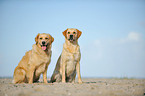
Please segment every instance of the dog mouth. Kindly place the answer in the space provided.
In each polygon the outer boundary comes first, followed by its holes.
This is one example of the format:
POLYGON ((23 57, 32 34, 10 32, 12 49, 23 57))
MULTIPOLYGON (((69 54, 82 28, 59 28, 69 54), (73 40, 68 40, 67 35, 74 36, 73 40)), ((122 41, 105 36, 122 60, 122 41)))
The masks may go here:
POLYGON ((73 35, 70 35, 69 39, 67 40, 71 41, 75 41, 73 37, 73 35))
POLYGON ((39 45, 41 46, 42 50, 46 50, 48 45, 49 44, 45 44, 47 43, 43 41, 42 44, 39 45))
POLYGON ((47 45, 41 45, 42 50, 46 50, 47 49, 47 45))

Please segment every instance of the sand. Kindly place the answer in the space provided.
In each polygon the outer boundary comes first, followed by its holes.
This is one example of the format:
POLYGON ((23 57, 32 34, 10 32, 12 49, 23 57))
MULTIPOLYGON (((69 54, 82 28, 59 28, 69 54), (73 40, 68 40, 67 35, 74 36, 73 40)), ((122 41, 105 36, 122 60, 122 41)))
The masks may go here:
POLYGON ((128 79, 124 78, 118 79, 103 79, 97 78, 99 79, 91 78, 84 78, 83 80, 83 84, 78 84, 76 80, 76 83, 53 83, 45 84, 42 82, 42 78, 38 83, 28 84, 12 84, 12 79, 6 79, 2 78, 4 79, 0 79, 0 96, 145 96, 145 79, 128 79))

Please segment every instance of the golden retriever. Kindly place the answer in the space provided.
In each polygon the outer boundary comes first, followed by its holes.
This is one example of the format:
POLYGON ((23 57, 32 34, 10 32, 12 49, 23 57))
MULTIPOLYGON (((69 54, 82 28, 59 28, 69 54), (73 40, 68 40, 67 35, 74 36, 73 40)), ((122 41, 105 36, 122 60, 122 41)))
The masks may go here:
POLYGON ((21 60, 16 68, 15 67, 13 78, 13 83, 28 83, 30 84, 39 80, 40 75, 43 74, 43 79, 44 83, 48 83, 47 80, 47 69, 49 64, 51 60, 51 53, 52 53, 51 49, 51 45, 54 40, 54 39, 50 34, 42 33, 43 34, 39 34, 35 37, 36 45, 35 43, 32 47, 32 50, 29 51, 25 53, 25 56, 23 56, 22 60, 21 60))
POLYGON ((78 44, 78 38, 81 36, 82 32, 77 29, 73 28, 70 28, 66 29, 63 33, 63 34, 65 37, 65 43, 64 43, 62 52, 57 62, 55 69, 51 78, 51 82, 75 82, 76 73, 77 71, 78 78, 78 82, 81 83, 82 83, 80 72, 80 59, 81 57, 80 48, 78 44))

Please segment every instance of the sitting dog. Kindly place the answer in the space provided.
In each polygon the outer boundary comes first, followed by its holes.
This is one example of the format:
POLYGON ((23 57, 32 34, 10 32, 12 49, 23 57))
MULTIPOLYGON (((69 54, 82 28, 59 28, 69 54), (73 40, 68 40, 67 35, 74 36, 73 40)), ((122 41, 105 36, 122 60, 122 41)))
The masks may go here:
POLYGON ((23 56, 22 60, 21 60, 16 68, 15 67, 13 78, 13 83, 30 83, 30 84, 39 80, 40 75, 43 74, 43 77, 44 83, 48 83, 47 80, 47 69, 49 64, 51 60, 51 53, 52 53, 51 49, 51 45, 54 40, 54 39, 50 34, 42 33, 43 34, 39 34, 35 37, 36 45, 35 43, 32 47, 32 50, 29 51, 25 53, 25 56, 23 56))
POLYGON ((77 71, 78 78, 78 82, 81 83, 82 83, 80 72, 80 59, 81 57, 80 48, 78 44, 78 38, 81 36, 82 32, 77 29, 71 28, 66 29, 63 33, 63 34, 65 37, 65 43, 64 43, 62 52, 57 62, 55 69, 51 78, 51 82, 75 82, 76 73, 77 71))

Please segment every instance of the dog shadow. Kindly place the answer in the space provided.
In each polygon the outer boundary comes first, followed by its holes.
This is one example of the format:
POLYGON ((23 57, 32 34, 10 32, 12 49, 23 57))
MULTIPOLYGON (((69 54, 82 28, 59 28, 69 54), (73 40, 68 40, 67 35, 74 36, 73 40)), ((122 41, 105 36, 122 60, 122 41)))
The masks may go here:
POLYGON ((93 84, 98 82, 91 81, 89 82, 84 82, 82 83, 89 84, 93 84))

